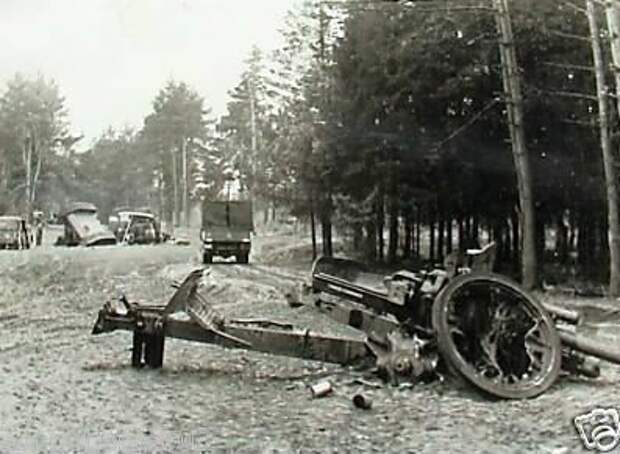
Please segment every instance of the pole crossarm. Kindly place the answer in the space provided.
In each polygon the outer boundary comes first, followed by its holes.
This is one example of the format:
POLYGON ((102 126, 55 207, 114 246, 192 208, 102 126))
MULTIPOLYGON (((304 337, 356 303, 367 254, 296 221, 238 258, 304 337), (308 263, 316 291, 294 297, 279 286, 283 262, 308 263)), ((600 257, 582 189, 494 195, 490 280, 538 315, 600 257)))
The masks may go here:
POLYGON ((542 62, 543 65, 562 69, 566 69, 592 72, 595 70, 593 66, 582 65, 574 64, 567 64, 552 62, 542 62))

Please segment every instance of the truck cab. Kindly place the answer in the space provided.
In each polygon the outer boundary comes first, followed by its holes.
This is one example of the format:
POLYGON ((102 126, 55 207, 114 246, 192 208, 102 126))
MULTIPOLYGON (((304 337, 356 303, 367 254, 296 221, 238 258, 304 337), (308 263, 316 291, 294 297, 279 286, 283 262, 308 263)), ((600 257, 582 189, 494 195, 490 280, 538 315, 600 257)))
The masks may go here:
POLYGON ((249 257, 251 249, 251 236, 254 231, 252 201, 204 201, 202 208, 202 225, 201 234, 203 263, 210 264, 216 256, 224 258, 235 257, 237 262, 245 264, 249 263, 249 257))

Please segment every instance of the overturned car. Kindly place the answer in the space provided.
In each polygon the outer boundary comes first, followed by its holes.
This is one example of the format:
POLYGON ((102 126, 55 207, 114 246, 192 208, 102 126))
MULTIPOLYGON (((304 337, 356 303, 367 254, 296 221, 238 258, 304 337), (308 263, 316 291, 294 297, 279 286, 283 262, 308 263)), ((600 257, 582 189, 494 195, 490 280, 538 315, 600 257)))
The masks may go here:
POLYGON ((61 217, 61 221, 64 226, 64 235, 56 240, 56 245, 73 246, 94 246, 113 245, 117 243, 116 238, 112 232, 97 219, 97 209, 94 204, 86 203, 74 203, 61 217))

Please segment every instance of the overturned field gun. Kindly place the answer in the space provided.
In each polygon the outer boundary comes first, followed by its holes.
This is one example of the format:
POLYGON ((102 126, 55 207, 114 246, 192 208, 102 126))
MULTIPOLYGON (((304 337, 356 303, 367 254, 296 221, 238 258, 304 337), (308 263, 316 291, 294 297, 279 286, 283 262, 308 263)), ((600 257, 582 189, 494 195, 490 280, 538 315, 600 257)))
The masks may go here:
POLYGON ((580 320, 580 313, 565 308, 542 304, 512 280, 490 272, 494 254, 494 243, 481 250, 468 251, 464 256, 452 256, 442 269, 418 272, 400 271, 387 277, 369 272, 363 264, 348 259, 321 257, 313 263, 310 284, 303 284, 299 295, 287 294, 290 304, 312 306, 326 315, 365 334, 362 339, 323 335, 295 328, 291 325, 263 319, 227 319, 215 311, 209 301, 197 291, 205 270, 196 270, 188 276, 165 306, 141 305, 124 299, 104 304, 93 329, 93 335, 120 329, 133 331, 132 366, 162 367, 165 338, 170 337, 346 365, 361 363, 373 364, 381 375, 389 381, 426 381, 446 372, 461 377, 482 391, 499 398, 517 399, 534 397, 547 390, 563 371, 595 378, 601 373, 590 361, 591 356, 620 365, 620 354, 576 334, 574 327, 580 320), (174 317, 177 312, 184 312, 190 317, 183 320, 174 317))

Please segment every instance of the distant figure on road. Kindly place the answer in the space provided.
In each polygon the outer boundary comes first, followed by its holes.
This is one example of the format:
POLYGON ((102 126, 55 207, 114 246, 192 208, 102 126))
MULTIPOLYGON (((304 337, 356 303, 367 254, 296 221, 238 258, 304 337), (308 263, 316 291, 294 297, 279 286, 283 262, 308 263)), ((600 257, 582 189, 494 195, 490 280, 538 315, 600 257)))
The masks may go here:
POLYGON ((35 240, 36 246, 41 246, 42 244, 44 224, 43 213, 38 211, 33 213, 35 228, 35 240))

